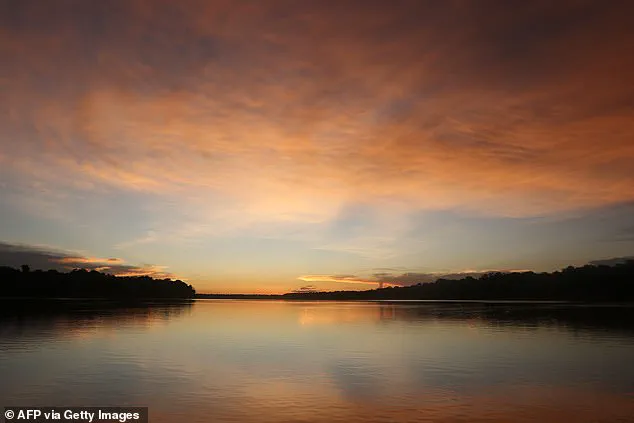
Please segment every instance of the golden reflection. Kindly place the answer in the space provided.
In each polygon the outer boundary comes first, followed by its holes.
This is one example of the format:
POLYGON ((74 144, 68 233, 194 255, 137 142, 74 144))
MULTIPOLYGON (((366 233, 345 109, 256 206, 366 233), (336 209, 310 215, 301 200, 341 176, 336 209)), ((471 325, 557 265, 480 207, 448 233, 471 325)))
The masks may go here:
POLYGON ((345 324, 359 322, 375 322, 394 319, 394 312, 393 307, 381 307, 371 304, 353 304, 347 307, 334 306, 326 307, 322 305, 304 307, 299 316, 299 322, 301 326, 314 325, 322 325, 345 324))

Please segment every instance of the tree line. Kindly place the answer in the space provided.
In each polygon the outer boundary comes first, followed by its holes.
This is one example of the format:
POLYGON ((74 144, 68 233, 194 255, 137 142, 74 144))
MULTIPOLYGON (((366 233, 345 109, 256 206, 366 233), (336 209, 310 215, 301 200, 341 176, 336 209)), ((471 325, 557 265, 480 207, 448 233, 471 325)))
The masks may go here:
POLYGON ((21 270, 10 267, 0 267, 0 297, 58 298, 157 299, 182 299, 193 298, 196 294, 194 288, 181 280, 157 279, 147 276, 116 276, 94 270, 76 269, 69 272, 60 272, 56 270, 41 271, 41 270, 31 271, 28 265, 23 265, 21 270))
POLYGON ((552 273, 518 272, 509 273, 497 272, 487 273, 478 278, 470 276, 460 279, 439 279, 432 283, 421 283, 410 286, 382 288, 364 291, 349 291, 288 293, 281 296, 286 299, 331 300, 545 300, 598 302, 615 301, 634 301, 634 259, 613 266, 599 265, 588 265, 581 267, 569 267, 552 273))

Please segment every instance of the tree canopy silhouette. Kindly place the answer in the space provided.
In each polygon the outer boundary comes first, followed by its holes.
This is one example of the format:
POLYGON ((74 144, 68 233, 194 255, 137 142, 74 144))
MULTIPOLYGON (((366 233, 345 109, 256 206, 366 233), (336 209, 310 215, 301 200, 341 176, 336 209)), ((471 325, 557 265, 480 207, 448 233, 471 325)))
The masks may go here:
POLYGON ((28 265, 22 265, 21 271, 10 267, 0 267, 0 297, 69 298, 118 298, 122 299, 183 298, 194 298, 195 292, 193 287, 180 280, 162 279, 154 279, 148 276, 116 276, 99 272, 94 270, 77 269, 66 273, 55 270, 44 271, 40 270, 31 271, 28 265))
POLYGON ((365 300, 549 300, 572 301, 634 301, 634 260, 613 266, 601 265, 588 265, 578 268, 570 267, 551 273, 520 272, 508 273, 494 272, 485 274, 477 279, 471 276, 460 279, 440 279, 432 283, 420 283, 412 286, 381 288, 367 291, 295 292, 284 294, 282 298, 295 299, 365 300))

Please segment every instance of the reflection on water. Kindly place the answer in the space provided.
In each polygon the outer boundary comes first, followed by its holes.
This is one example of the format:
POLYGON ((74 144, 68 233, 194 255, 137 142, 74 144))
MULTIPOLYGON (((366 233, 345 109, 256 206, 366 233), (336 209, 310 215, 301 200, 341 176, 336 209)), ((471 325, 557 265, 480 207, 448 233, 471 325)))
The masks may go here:
POLYGON ((634 354, 634 308, 626 306, 589 306, 548 304, 339 303, 200 300, 192 304, 165 304, 125 306, 72 302, 52 307, 7 310, 6 303, 0 315, 0 394, 6 405, 148 405, 152 422, 186 421, 191 422, 321 421, 546 422, 627 422, 634 416, 634 366, 629 365, 634 354))

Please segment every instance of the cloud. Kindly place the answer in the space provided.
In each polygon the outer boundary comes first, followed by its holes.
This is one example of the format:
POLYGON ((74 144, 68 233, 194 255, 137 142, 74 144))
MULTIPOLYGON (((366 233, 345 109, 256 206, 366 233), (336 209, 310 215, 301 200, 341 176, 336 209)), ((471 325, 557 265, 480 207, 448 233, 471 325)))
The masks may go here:
POLYGON ((67 265, 76 264, 121 264, 124 262, 120 259, 116 258, 111 258, 103 259, 105 258, 83 257, 74 257, 63 257, 56 260, 62 264, 69 264, 67 265))
POLYGON ((5 89, 4 140, 19 139, 7 165, 23 180, 37 180, 56 189, 77 185, 78 174, 87 188, 140 190, 176 198, 212 217, 218 213, 217 203, 204 200, 208 193, 220 196, 232 222, 330 219, 350 201, 380 202, 395 197, 415 208, 464 208, 505 215, 531 215, 634 199, 634 174, 628 164, 634 156, 631 100, 634 89, 628 81, 634 64, 626 52, 634 43, 625 18, 626 3, 555 5, 537 2, 517 8, 496 1, 489 7, 466 3, 421 4, 405 2, 393 8, 376 1, 361 9, 348 2, 336 7, 304 3, 241 4, 193 1, 182 7, 164 2, 117 2, 112 8, 99 5, 43 6, 38 2, 23 1, 11 11, 4 5, 4 30, 0 50, 7 59, 3 79, 12 81, 5 89))
POLYGON ((629 260, 634 260, 634 256, 626 256, 624 257, 619 257, 615 258, 605 259, 591 261, 587 264, 592 265, 599 266, 604 265, 609 266, 613 266, 627 262, 629 260))
POLYGON ((146 265, 138 266, 127 264, 120 258, 104 258, 88 257, 45 246, 35 246, 0 242, 0 265, 14 267, 18 267, 24 264, 28 265, 33 269, 67 271, 79 268, 89 270, 94 270, 119 276, 141 276, 146 275, 158 278, 175 278, 172 274, 168 273, 165 266, 146 265))
POLYGON ((421 283, 433 282, 441 276, 432 274, 420 273, 409 273, 398 275, 387 273, 376 273, 368 277, 364 277, 352 275, 305 275, 298 277, 299 280, 316 283, 321 282, 331 283, 332 282, 348 284, 355 284, 372 285, 373 287, 406 286, 421 283))
POLYGON ((617 231, 608 239, 613 240, 614 240, 622 242, 633 242, 634 240, 634 226, 631 227, 621 228, 617 231))
POLYGON ((353 275, 304 275, 297 278, 298 279, 307 282, 333 282, 351 284, 378 285, 379 283, 378 281, 368 280, 361 279, 353 275))
POLYGON ((305 285, 307 286, 303 286, 297 289, 292 291, 292 292, 297 293, 302 293, 317 292, 318 290, 318 288, 316 286, 312 285, 305 285))

